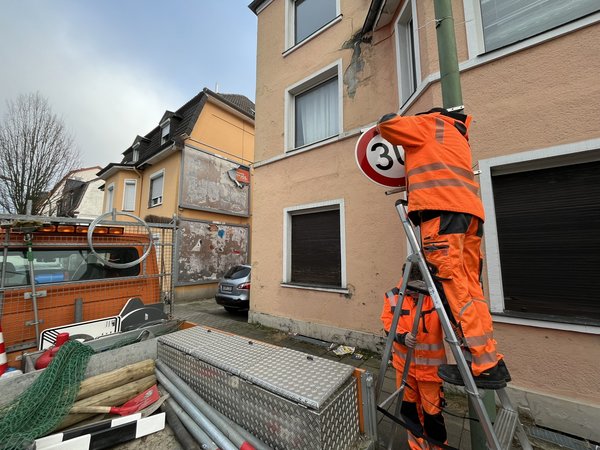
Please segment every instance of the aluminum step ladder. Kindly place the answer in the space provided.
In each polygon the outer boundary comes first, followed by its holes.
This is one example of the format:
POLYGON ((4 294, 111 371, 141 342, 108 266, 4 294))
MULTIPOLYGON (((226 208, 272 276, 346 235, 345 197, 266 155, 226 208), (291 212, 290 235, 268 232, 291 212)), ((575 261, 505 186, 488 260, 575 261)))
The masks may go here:
MULTIPOLYGON (((402 302, 407 290, 418 293, 417 312, 412 328, 412 334, 416 336, 424 295, 430 295, 437 311, 446 340, 450 347, 465 385, 465 391, 470 398, 474 409, 486 437, 487 445, 490 450, 509 450, 515 434, 523 450, 533 450, 524 429, 519 420, 518 412, 512 405, 505 389, 494 390, 497 400, 498 407, 494 424, 492 424, 482 399, 484 395, 477 388, 458 340, 455 334, 422 252, 413 227, 408 218, 407 211, 407 201, 402 199, 397 201, 395 205, 398 212, 412 252, 407 258, 397 305, 395 309, 392 323, 381 360, 381 364, 375 388, 376 400, 379 407, 383 408, 396 398, 395 416, 399 417, 409 367, 414 349, 409 349, 405 363, 402 380, 400 387, 386 399, 380 401, 382 387, 389 360, 400 315, 402 302), (409 275, 414 264, 419 268, 423 281, 409 280, 409 275)), ((395 436, 395 428, 391 439, 395 436)))

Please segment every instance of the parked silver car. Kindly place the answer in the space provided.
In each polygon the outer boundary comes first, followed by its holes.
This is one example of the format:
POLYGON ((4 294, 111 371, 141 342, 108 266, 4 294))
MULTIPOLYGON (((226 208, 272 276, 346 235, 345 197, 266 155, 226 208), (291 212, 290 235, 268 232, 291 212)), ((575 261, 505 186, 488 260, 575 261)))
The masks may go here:
POLYGON ((250 293, 250 286, 251 266, 247 265, 237 265, 230 268, 219 283, 217 293, 215 297, 217 304, 222 305, 228 312, 239 311, 245 311, 249 309, 250 293))

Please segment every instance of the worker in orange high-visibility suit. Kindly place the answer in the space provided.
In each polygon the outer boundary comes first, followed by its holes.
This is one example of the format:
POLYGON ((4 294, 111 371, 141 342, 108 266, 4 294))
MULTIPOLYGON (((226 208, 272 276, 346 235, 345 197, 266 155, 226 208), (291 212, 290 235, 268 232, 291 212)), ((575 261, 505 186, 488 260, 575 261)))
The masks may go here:
MULTIPOLYGON (((401 410, 401 414, 426 436, 440 443, 446 443, 447 434, 442 413, 443 399, 442 382, 437 373, 438 367, 446 362, 441 325, 431 297, 424 296, 417 335, 413 336, 411 332, 415 318, 418 294, 413 294, 408 290, 399 306, 398 302, 402 280, 396 287, 384 295, 384 302, 381 318, 385 332, 389 333, 392 324, 395 308, 402 308, 395 334, 393 349, 393 365, 396 370, 396 385, 398 389, 402 382, 402 377, 409 348, 413 349, 401 410)), ((412 450, 433 449, 438 447, 415 435, 407 429, 409 446, 412 450)))
MULTIPOLYGON (((433 269, 433 276, 450 308, 451 316, 472 357, 471 368, 477 386, 486 389, 501 389, 510 378, 501 354, 497 353, 493 332, 492 318, 480 282, 482 259, 480 247, 483 233, 484 209, 478 194, 478 184, 474 179, 468 133, 471 116, 448 112, 440 108, 435 108, 427 113, 405 117, 389 114, 381 118, 377 127, 382 137, 394 145, 401 145, 405 151, 405 164, 408 198, 408 214, 413 223, 420 226, 422 250, 427 261, 433 269)), ((456 366, 442 365, 439 370, 441 379, 454 384, 463 384, 462 378, 456 366)))

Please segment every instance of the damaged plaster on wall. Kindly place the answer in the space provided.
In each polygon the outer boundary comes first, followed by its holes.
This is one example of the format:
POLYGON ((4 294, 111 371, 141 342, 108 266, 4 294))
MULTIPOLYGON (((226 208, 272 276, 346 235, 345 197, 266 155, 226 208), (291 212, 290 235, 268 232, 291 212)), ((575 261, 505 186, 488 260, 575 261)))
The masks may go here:
POLYGON ((347 88, 348 97, 353 98, 356 92, 358 86, 361 81, 360 74, 363 70, 365 66, 365 62, 362 53, 361 44, 365 43, 370 44, 371 42, 372 36, 365 36, 361 30, 353 35, 352 38, 347 41, 343 44, 342 49, 352 49, 353 52, 350 64, 344 71, 343 81, 347 88))

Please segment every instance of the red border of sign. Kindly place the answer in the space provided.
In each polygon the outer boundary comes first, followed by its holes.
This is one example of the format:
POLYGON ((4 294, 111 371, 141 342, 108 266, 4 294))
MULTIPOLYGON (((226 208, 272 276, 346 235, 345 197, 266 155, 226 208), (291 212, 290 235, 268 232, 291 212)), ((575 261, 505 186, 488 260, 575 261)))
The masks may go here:
POLYGON ((355 152, 355 156, 356 162, 359 168, 365 176, 375 183, 382 186, 391 188, 402 187, 406 185, 406 178, 402 177, 401 179, 388 177, 382 175, 376 171, 369 165, 366 153, 368 144, 376 134, 376 127, 373 126, 362 134, 356 143, 355 152))

